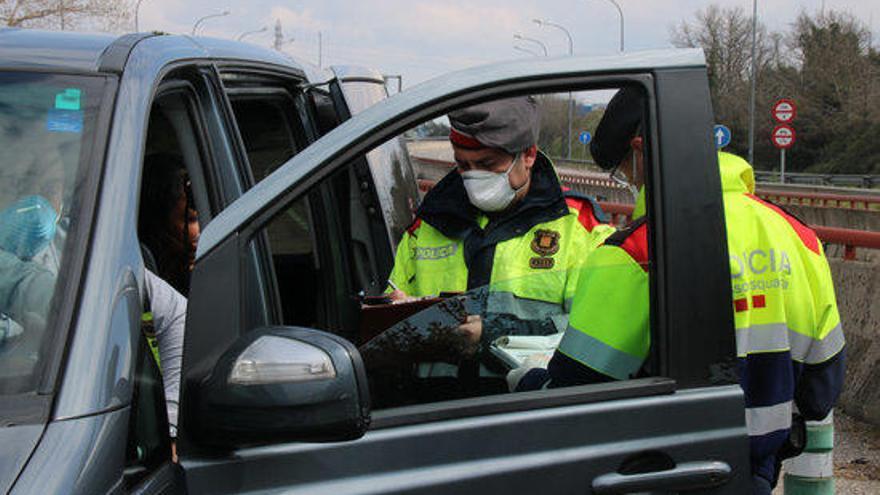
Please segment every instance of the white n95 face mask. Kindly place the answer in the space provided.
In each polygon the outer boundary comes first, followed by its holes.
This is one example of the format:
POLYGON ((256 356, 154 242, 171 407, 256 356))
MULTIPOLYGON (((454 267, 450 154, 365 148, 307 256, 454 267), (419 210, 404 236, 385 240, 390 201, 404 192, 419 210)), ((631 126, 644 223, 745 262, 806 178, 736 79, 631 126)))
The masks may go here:
POLYGON ((473 170, 460 173, 471 204, 485 212, 498 212, 507 208, 512 202, 518 190, 522 188, 525 184, 519 188, 515 189, 510 185, 509 176, 512 169, 520 158, 519 152, 514 158, 507 170, 502 173, 498 173, 480 170, 473 170))

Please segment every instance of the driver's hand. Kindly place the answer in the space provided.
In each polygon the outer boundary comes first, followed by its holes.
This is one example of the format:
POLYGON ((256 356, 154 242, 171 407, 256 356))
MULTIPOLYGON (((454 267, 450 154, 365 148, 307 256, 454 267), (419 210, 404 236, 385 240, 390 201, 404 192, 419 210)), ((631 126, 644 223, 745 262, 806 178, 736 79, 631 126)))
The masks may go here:
POLYGON ((464 323, 463 323, 458 327, 457 332, 462 335, 467 344, 467 353, 472 354, 476 351, 482 335, 482 321, 480 315, 468 315, 464 323))

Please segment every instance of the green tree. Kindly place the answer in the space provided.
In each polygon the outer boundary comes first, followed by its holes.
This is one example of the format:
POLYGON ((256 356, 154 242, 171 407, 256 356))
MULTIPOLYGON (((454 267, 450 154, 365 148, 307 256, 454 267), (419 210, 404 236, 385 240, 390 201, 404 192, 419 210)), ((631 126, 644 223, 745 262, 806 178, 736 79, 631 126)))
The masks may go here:
MULTIPOLYGON (((872 140, 862 134, 875 130, 880 121, 878 110, 878 67, 875 53, 870 45, 870 31, 850 14, 832 11, 811 17, 804 13, 799 16, 789 37, 789 44, 792 54, 790 64, 798 70, 788 72, 786 84, 799 106, 799 116, 795 124, 799 141, 790 153, 796 169, 823 171, 834 173, 865 172, 873 166, 863 163, 871 155, 876 157, 880 151, 877 145, 871 146, 872 140)), ((880 167, 875 160, 873 168, 880 167)))
MULTIPOLYGON (((802 11, 789 33, 771 33, 759 24, 757 35, 757 79, 755 133, 755 167, 768 169, 777 167, 779 152, 772 146, 770 135, 775 123, 769 114, 773 103, 780 98, 793 98, 798 106, 798 116, 793 125, 797 134, 796 145, 788 152, 787 169, 794 171, 818 171, 832 173, 880 173, 880 140, 875 139, 880 116, 880 55, 871 45, 870 31, 860 21, 847 13, 830 11, 811 15, 802 11)), ((694 20, 682 22, 671 29, 671 41, 679 47, 701 47, 705 50, 716 120, 731 127, 733 138, 729 150, 745 156, 748 149, 748 108, 750 85, 751 19, 740 9, 722 9, 713 5, 697 12, 694 20)))
MULTIPOLYGON (((678 47, 703 48, 706 57, 710 87, 716 122, 726 124, 732 130, 732 141, 728 149, 743 156, 748 154, 748 104, 750 91, 752 20, 741 7, 722 9, 716 5, 711 5, 697 12, 693 20, 681 22, 669 30, 672 44, 678 47)), ((780 35, 768 32, 759 22, 757 36, 756 64, 759 82, 773 68, 779 51, 780 35)))

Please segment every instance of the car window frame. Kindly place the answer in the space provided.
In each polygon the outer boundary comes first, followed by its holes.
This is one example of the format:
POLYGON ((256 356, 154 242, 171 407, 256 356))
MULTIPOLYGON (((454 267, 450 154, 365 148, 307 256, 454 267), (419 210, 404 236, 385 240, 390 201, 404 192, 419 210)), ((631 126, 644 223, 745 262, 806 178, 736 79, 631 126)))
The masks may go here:
MULTIPOLYGON (((554 407, 565 401, 590 400, 602 387, 588 385, 554 391, 549 395, 544 391, 511 399, 502 399, 497 395, 418 405, 381 411, 377 416, 382 419, 376 424, 398 425, 419 423, 426 417, 441 419, 486 414, 490 412, 511 412, 543 407, 554 407)), ((496 87, 474 90, 458 97, 434 102, 415 119, 419 122, 445 114, 454 109, 479 102, 516 95, 574 90, 612 89, 628 84, 637 84, 644 87, 650 107, 655 108, 653 75, 648 72, 621 76, 583 76, 574 80, 553 78, 522 84, 500 84, 496 87)), ((311 191, 319 190, 325 182, 347 167, 353 159, 364 156, 365 152, 401 133, 386 130, 380 137, 373 136, 364 138, 296 184, 274 201, 263 205, 262 211, 243 224, 234 237, 246 242, 266 226, 276 214, 311 191)), ((676 387, 667 382, 671 379, 660 376, 641 381, 631 380, 616 382, 612 385, 628 388, 627 397, 659 393, 655 379, 661 379, 663 393, 670 393, 676 387), (625 385, 634 381, 634 386, 625 385)), ((652 142, 659 142, 656 130, 656 111, 652 111, 646 132, 652 142)), ((654 282, 657 276, 651 276, 651 315, 657 314, 654 282)), ((666 342, 656 338, 660 328, 651 328, 655 343, 666 342)), ((649 157, 658 167, 659 159, 656 152, 649 157)), ((228 245, 217 249, 229 248, 235 250, 234 246, 228 245)), ((652 270, 656 268, 656 263, 652 263, 652 270)))
MULTIPOLYGON (((298 69, 254 62, 218 59, 213 61, 213 70, 222 103, 224 118, 228 136, 234 149, 237 161, 236 166, 241 182, 241 194, 245 194, 256 183, 245 143, 233 108, 231 94, 240 94, 249 96, 285 94, 294 106, 289 116, 299 120, 298 125, 303 134, 293 136, 296 148, 295 156, 317 139, 316 125, 310 112, 303 108, 303 99, 305 90, 309 85, 304 71, 298 69), (239 87, 226 83, 228 76, 237 76, 250 79, 265 85, 239 87)), ((261 270, 257 275, 261 280, 259 289, 262 293, 265 308, 263 318, 269 322, 281 322, 284 318, 277 279, 269 247, 268 238, 264 235, 262 239, 253 246, 253 253, 256 258, 256 266, 261 270)), ((241 311, 242 327, 246 327, 247 311, 241 311)), ((314 205, 312 199, 306 199, 311 209, 314 205)), ((247 268, 242 266, 243 272, 247 268)), ((316 233, 312 232, 313 239, 316 233)))
POLYGON ((53 396, 58 392, 61 371, 66 365, 71 333, 79 316, 80 299, 84 296, 85 271, 91 257, 90 247, 98 212, 97 205, 103 179, 109 134, 119 86, 119 78, 113 75, 51 70, 42 71, 28 69, 27 72, 44 72, 64 76, 91 77, 105 81, 104 91, 99 104, 99 111, 95 123, 93 144, 82 151, 81 168, 77 173, 77 184, 83 185, 78 212, 80 224, 67 239, 65 249, 69 258, 68 267, 59 274, 50 309, 51 318, 46 329, 55 333, 55 339, 46 339, 40 352, 46 362, 39 380, 36 393, 4 397, 5 401, 0 401, 1 417, 7 418, 7 405, 20 422, 35 422, 44 423, 48 420, 53 396))
MULTIPOLYGON (((660 75, 665 81, 663 107, 674 113, 672 80, 683 75, 685 82, 702 85, 699 89, 708 93, 705 65, 694 62, 690 66, 656 67, 622 70, 599 70, 578 74, 574 68, 562 71, 555 65, 556 72, 538 77, 531 72, 504 79, 493 73, 494 81, 482 80, 480 84, 466 78, 451 86, 462 86, 452 92, 448 86, 435 85, 424 91, 431 98, 416 102, 414 98, 398 100, 360 120, 353 126, 340 129, 337 138, 346 137, 345 146, 327 144, 316 147, 314 152, 282 166, 278 177, 269 177, 266 182, 270 183, 285 174, 282 188, 266 184, 245 201, 229 209, 223 223, 210 233, 207 246, 203 245, 198 257, 207 266, 214 265, 231 256, 239 239, 246 239, 278 211, 319 184, 354 159, 417 124, 456 109, 490 100, 526 94, 546 93, 618 88, 628 84, 637 84, 644 88, 650 109, 646 134, 659 151, 651 154, 646 166, 649 190, 647 213, 652 226, 649 230, 649 248, 652 253, 650 288, 652 352, 659 377, 675 377, 674 370, 685 380, 672 388, 683 389, 696 386, 690 381, 701 380, 700 385, 707 386, 708 369, 678 363, 677 368, 666 361, 671 355, 667 347, 685 342, 695 332, 704 331, 703 338, 719 338, 715 334, 695 325, 673 330, 667 306, 674 309, 678 320, 688 321, 694 310, 682 311, 685 305, 664 291, 678 276, 669 274, 665 255, 667 238, 680 239, 682 232, 657 234, 664 229, 667 213, 675 220, 675 227, 680 230, 686 226, 680 220, 689 213, 674 203, 682 199, 668 195, 666 176, 686 170, 708 185, 698 196, 706 202, 700 207, 721 219, 708 232, 723 232, 723 205, 720 190, 720 179, 711 138, 707 131, 705 142, 691 143, 711 118, 711 108, 684 107, 696 117, 694 122, 685 121, 682 129, 663 133, 676 135, 676 144, 694 148, 688 153, 677 153, 658 133, 661 108, 658 99, 660 75), (661 163, 680 159, 682 155, 698 159, 679 169, 661 170, 661 163), (266 193, 272 194, 272 201, 254 201, 266 193), (384 113, 395 119, 382 121, 374 118, 384 113), (321 161, 307 165, 312 155, 321 156, 321 161)), ((707 234, 700 242, 712 248, 698 256, 718 279, 723 293, 729 277, 724 236, 707 234)), ((733 342, 732 315, 728 300, 714 294, 704 319, 730 330, 729 341, 733 342)), ((505 406, 505 410, 516 411, 523 410, 523 404, 513 401, 505 406)), ((446 406, 445 413, 453 415, 461 400, 446 406)), ((681 181, 677 189, 688 189, 694 182, 681 181)), ((679 124, 683 123, 667 116, 664 120, 679 124)), ((707 303, 705 296, 699 295, 696 299, 707 303)), ((683 251, 678 250, 675 258, 682 258, 683 251)), ((199 370, 208 363, 202 360, 199 370)))

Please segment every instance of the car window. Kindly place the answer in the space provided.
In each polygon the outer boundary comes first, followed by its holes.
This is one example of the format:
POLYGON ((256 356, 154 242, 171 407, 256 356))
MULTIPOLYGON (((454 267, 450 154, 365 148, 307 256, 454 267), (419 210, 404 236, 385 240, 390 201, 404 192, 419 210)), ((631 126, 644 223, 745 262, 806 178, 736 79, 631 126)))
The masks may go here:
MULTIPOLYGON (((418 188, 414 173, 414 167, 406 150, 405 136, 401 136, 396 139, 388 140, 365 155, 368 170, 361 173, 370 175, 373 191, 364 191, 375 195, 375 203, 366 208, 381 212, 386 224, 385 229, 391 241, 391 247, 395 248, 405 229, 412 221, 419 202, 418 188)), ((356 115, 373 105, 387 98, 386 85, 380 80, 373 81, 365 80, 343 80, 337 84, 348 113, 356 115)))
POLYGON ((0 230, 0 395, 30 393, 36 389, 39 370, 49 364, 44 361, 45 344, 51 343, 52 302, 70 262, 68 239, 72 239, 83 225, 78 212, 81 207, 84 176, 94 168, 89 161, 96 136, 99 105, 103 97, 104 81, 100 78, 53 75, 45 73, 0 72, 0 230))
POLYGON ((296 141, 303 141, 304 132, 294 113, 295 105, 293 100, 285 91, 270 95, 249 95, 245 93, 233 93, 230 98, 236 120, 246 151, 254 181, 258 182, 297 153, 301 146, 296 141))
MULTIPOLYGON (((325 186, 344 180, 353 166, 345 167, 312 190, 311 215, 298 214, 297 219, 311 219, 311 231, 297 230, 290 221, 291 213, 304 207, 303 198, 268 224, 258 235, 280 228, 308 246, 299 257, 302 264, 291 270, 273 253, 279 300, 287 307, 284 324, 306 325, 340 334, 359 346, 368 370, 374 409, 508 393, 507 372, 524 364, 545 369, 565 338, 562 355, 569 366, 583 366, 592 381, 624 380, 655 374, 650 357, 650 259, 644 218, 616 234, 616 227, 624 227, 627 219, 605 216, 599 200, 620 199, 631 212, 636 198, 626 187, 610 180, 607 171, 599 170, 584 143, 572 146, 572 157, 568 157, 568 139, 567 110, 569 103, 577 106, 571 128, 593 133, 613 90, 576 93, 571 101, 566 93, 534 96, 542 120, 538 150, 533 157, 528 197, 505 213, 484 213, 472 204, 461 177, 462 162, 450 143, 448 119, 439 117, 394 138, 406 143, 401 151, 414 165, 424 193, 420 215, 395 240, 393 268, 382 276, 382 289, 372 293, 356 284, 356 259, 364 256, 351 237, 334 237, 334 224, 346 225, 349 212, 339 200, 316 211, 313 197, 325 186), (617 338, 616 328, 640 324, 634 338, 617 338), (404 302, 390 300, 388 294, 396 289, 408 296, 404 302), (473 325, 479 326, 479 336, 469 341, 473 325), (586 354, 599 357, 596 362, 583 363, 586 354), (625 242, 640 246, 633 252, 625 242), (288 317, 298 312, 305 320, 288 317)), ((501 153, 498 159, 506 161, 498 172, 521 158, 501 153)))

